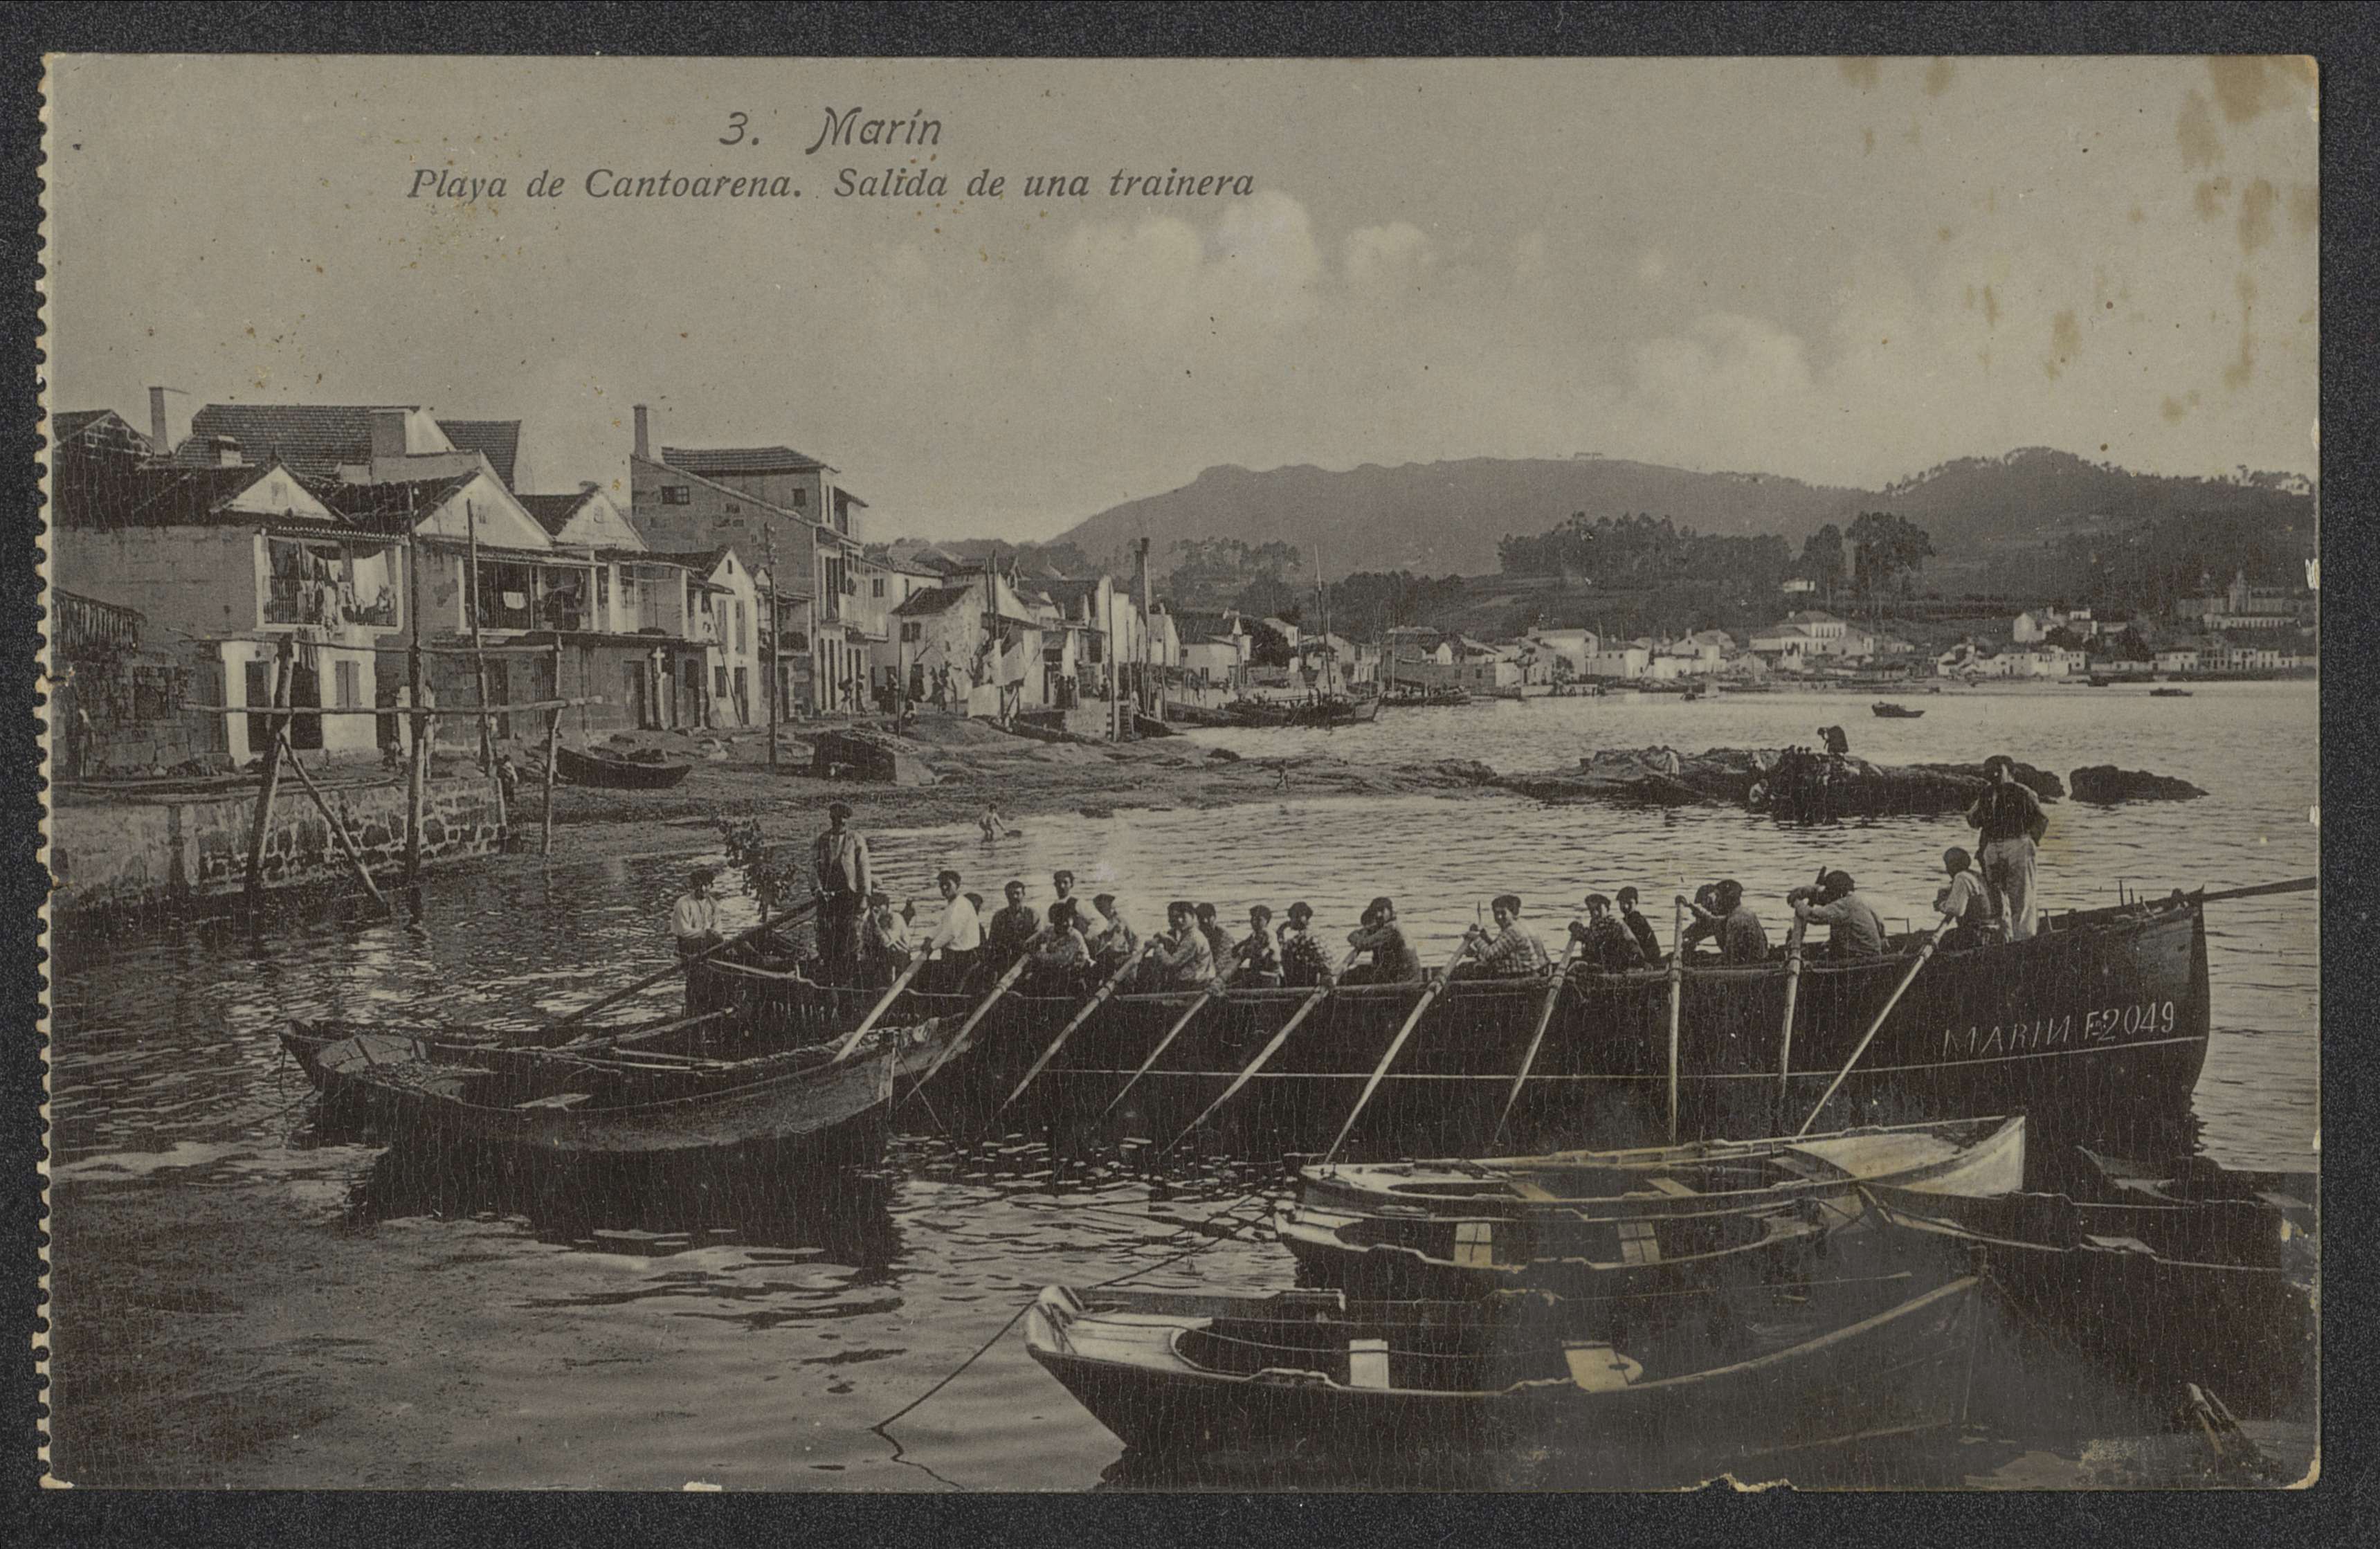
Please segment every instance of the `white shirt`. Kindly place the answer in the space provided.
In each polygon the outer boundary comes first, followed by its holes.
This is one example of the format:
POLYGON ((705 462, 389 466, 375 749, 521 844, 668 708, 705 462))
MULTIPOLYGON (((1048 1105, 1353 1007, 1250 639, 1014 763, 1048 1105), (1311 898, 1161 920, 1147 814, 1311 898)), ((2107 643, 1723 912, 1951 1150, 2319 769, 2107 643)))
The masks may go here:
POLYGON ((675 906, 673 918, 674 934, 682 939, 695 939, 716 933, 718 928, 718 904, 713 898, 688 894, 680 897, 675 906))
POLYGON ((925 944, 930 950, 970 952, 979 949, 983 944, 983 929, 978 910, 963 894, 947 901, 942 917, 925 944))

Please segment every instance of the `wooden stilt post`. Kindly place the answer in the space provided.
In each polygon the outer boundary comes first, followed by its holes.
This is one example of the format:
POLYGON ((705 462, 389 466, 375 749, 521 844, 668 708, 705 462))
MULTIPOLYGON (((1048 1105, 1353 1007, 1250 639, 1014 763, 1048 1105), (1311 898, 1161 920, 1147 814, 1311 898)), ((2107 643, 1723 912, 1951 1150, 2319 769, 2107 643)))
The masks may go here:
POLYGON ((419 568, 421 550, 418 535, 412 531, 410 510, 411 495, 408 490, 408 520, 406 559, 407 577, 408 668, 410 702, 408 719, 412 733, 408 762, 408 815, 404 877, 408 887, 418 883, 420 868, 431 727, 424 705, 425 687, 421 641, 419 568))
MULTIPOLYGON (((483 710, 490 701, 481 629, 479 555, 475 504, 467 500, 467 532, 468 546, 468 601, 478 703, 483 710)), ((501 843, 508 832, 507 815, 495 748, 494 720, 484 714, 479 716, 481 765, 492 782, 501 843)))
POLYGON ((1684 906, 1681 900, 1674 909, 1671 962, 1669 975, 1670 991, 1668 1027, 1667 1133, 1669 1142, 1673 1145, 1678 1142, 1680 1116, 1680 1036, 1684 963, 1684 944, 1682 938, 1684 906))
POLYGON ((364 859, 348 830, 344 819, 330 807, 324 795, 292 750, 287 750, 290 767, 324 818, 335 841, 351 863, 358 876, 375 901, 386 909, 387 901, 377 887, 364 859))
MULTIPOLYGON (((543 779, 543 803, 540 855, 550 857, 552 852, 559 726, 564 711, 558 708, 550 713, 543 779)), ((563 698, 562 682, 563 651, 557 630, 552 657, 554 680, 552 698, 563 698)))
POLYGON ((262 764, 260 790, 254 815, 245 885, 247 903, 253 912, 261 888, 263 859, 277 791, 285 721, 282 712, 289 701, 295 649, 294 637, 284 637, 277 653, 271 705, 266 716, 267 740, 261 755, 262 764))

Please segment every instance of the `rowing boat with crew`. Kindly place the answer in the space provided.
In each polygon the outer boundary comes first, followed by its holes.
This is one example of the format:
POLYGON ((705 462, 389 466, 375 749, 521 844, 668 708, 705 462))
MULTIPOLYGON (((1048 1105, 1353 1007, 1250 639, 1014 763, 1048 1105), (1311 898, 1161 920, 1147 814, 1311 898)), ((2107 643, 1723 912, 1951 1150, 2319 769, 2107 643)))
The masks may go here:
MULTIPOLYGON (((1322 1151, 1354 1113, 1345 1155, 1478 1154, 1573 1144, 1586 1135, 1604 1144, 1776 1134, 1823 1117, 1825 1128, 2024 1111, 2037 1132, 2081 1143, 2149 1150, 2183 1122, 2206 1052, 2210 1007, 2203 893, 2052 915, 2034 938, 1938 952, 1925 933, 1892 937, 1883 957, 1860 962, 1773 957, 1764 963, 1442 982, 1117 994, 1094 1006, 1078 995, 904 994, 882 1014, 896 1023, 954 1016, 975 1018, 969 1082, 979 1097, 1030 1096, 1014 1116, 1094 1118, 1159 1142, 1263 1153, 1322 1151)), ((881 999, 878 991, 814 983, 787 945, 763 937, 740 953, 694 964, 688 1008, 735 1007, 763 1032, 813 1040, 853 1026, 881 999)))

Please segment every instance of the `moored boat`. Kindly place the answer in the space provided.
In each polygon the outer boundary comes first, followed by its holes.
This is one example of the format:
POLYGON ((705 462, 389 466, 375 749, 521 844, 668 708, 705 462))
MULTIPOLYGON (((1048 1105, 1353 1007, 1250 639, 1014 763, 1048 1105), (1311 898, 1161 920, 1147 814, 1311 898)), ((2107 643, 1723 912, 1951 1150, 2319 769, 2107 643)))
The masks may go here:
POLYGON ((1333 727, 1372 722, 1377 716, 1381 703, 1378 698, 1355 700, 1335 695, 1293 701, 1238 700, 1225 708, 1232 725, 1256 727, 1305 726, 1333 727))
POLYGON ((1871 706, 1872 714, 1877 718, 1909 719, 1920 718, 1926 713, 1922 710, 1914 710, 1890 701, 1875 701, 1871 706))
MULTIPOLYGON (((2195 896, 2179 896, 2051 916, 2031 940, 1935 952, 1896 1002, 1822 1116, 1821 1128, 2025 1112, 2035 1137, 2137 1150, 2164 1145, 2184 1120, 2207 1046, 2207 974, 2202 907, 2195 896)), ((1348 1144, 1347 1158, 1474 1154, 1669 1138, 1670 980, 1661 969, 1610 975, 1576 970, 1559 987, 1545 978, 1456 982, 1437 998, 1387 1071, 1348 1144), (1516 1100, 1512 1093, 1550 994, 1553 1007, 1516 1100)), ((1801 1125, 1908 970, 1921 938, 1897 937, 1880 960, 1812 959, 1799 972, 1789 1068, 1782 1068, 1786 963, 1686 967, 1680 981, 1674 1133, 1681 1140, 1771 1135, 1801 1125)), ((1312 995, 1299 989, 1245 989, 1203 997, 1196 992, 1120 993, 1070 1035, 1033 1090, 1044 1115, 1099 1116, 1132 1082, 1110 1117, 1126 1132, 1170 1142, 1221 1096, 1312 995)), ((1261 1155, 1327 1148, 1422 992, 1408 984, 1344 986, 1326 994, 1199 1133, 1196 1142, 1261 1155)), ((850 1028, 875 1001, 870 992, 816 985, 786 957, 697 965, 692 1008, 739 1004, 767 1025, 850 1028)), ((1028 1065, 1083 1006, 1081 999, 1011 994, 990 1008, 976 1036, 988 1067, 1028 1065)), ((904 1021, 972 1013, 981 996, 906 994, 888 1015, 904 1021)))
POLYGON ((593 750, 577 750, 558 745, 555 749, 555 771, 561 779, 578 786, 623 789, 664 789, 676 786, 690 773, 691 764, 625 757, 593 750))
POLYGON ((444 1140, 569 1155, 657 1155, 747 1146, 830 1146, 880 1138, 899 1079, 939 1053, 946 1030, 934 1026, 878 1027, 842 1062, 820 1043, 765 1047, 733 1059, 682 1053, 671 1047, 671 1034, 695 1034, 707 1017, 552 1047, 494 1043, 475 1030, 453 1029, 432 1035, 298 1022, 282 1032, 282 1042, 331 1106, 409 1132, 444 1140))
POLYGON ((1750 1458, 1912 1434, 1961 1423, 1976 1318, 1977 1281, 1965 1276, 1911 1296, 1906 1277, 1860 1287, 1861 1295, 1795 1298, 1789 1287, 1730 1299, 1725 1317, 1672 1321, 1642 1336, 1611 1330, 1608 1312, 1530 1292, 1475 1302, 1358 1302, 1329 1291, 1260 1297, 1045 1288, 1026 1317, 1026 1348, 1101 1423, 1133 1447, 1165 1453, 1227 1446, 1381 1458, 1442 1451, 1556 1451, 1609 1482, 1685 1477, 1750 1458))
POLYGON ((1859 1130, 1802 1138, 1475 1162, 1458 1161, 1310 1168, 1302 1173, 1300 1200, 1276 1216, 1277 1234, 1310 1281, 1377 1297, 1463 1298, 1508 1287, 1538 1287, 1567 1296, 1625 1295, 1723 1277, 1778 1277, 1787 1265, 1808 1257, 1827 1234, 1863 1225, 1862 1184, 1891 1182, 1912 1195, 1998 1197, 2022 1187, 2025 1129, 2022 1116, 1859 1130))

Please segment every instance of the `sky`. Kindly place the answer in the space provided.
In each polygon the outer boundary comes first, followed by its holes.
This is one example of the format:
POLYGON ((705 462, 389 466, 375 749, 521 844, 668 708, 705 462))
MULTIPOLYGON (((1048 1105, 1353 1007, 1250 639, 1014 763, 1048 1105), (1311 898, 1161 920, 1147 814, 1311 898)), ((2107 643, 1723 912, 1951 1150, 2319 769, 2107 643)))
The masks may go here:
POLYGON ((48 355, 54 409, 113 408, 146 429, 148 386, 170 386, 176 434, 204 402, 419 403, 445 417, 521 419, 528 490, 625 481, 632 404, 650 404, 660 444, 792 445, 828 461, 868 505, 865 536, 1046 538, 1119 502, 1179 487, 1205 469, 1597 454, 1874 487, 1949 458, 2046 445, 2148 472, 2317 471, 2317 121, 2311 61, 2246 58, 1279 62, 598 60, 65 56, 50 61, 48 355), (798 198, 593 198, 585 180, 595 173, 784 178, 798 198), (829 111, 941 125, 932 145, 820 145, 829 111), (844 170, 941 175, 939 196, 837 195, 844 170), (1246 180, 1202 197, 1116 193, 1114 178, 1172 173, 1246 180), (1026 191, 1026 177, 1080 176, 1088 193, 1026 191), (978 172, 1006 179, 997 198, 966 192, 978 172), (550 170, 565 191, 530 198, 529 180, 550 170), (420 174, 468 180, 440 198, 420 174))

